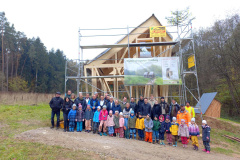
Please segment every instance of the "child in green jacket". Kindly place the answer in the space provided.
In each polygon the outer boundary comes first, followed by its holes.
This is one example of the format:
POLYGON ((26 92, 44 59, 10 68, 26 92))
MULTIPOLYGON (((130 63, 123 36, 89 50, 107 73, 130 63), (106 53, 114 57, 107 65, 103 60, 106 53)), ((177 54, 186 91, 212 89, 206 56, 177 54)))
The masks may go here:
POLYGON ((159 133, 160 123, 158 119, 158 115, 155 115, 153 122, 153 130, 152 128, 153 132, 153 145, 155 143, 155 139, 156 139, 156 143, 159 143, 159 133))

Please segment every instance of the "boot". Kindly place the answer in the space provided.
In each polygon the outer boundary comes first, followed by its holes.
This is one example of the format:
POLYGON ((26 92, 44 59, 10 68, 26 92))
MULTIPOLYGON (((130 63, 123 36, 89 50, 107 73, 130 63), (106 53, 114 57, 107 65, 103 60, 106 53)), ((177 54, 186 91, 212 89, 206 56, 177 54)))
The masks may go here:
POLYGON ((55 126, 51 126, 50 129, 53 129, 54 127, 55 126))
POLYGON ((176 147, 176 143, 174 144, 173 142, 173 147, 176 147))
POLYGON ((155 144, 155 140, 154 139, 152 143, 155 144))
POLYGON ((175 142, 175 147, 177 147, 177 142, 175 142))
POLYGON ((132 139, 132 135, 130 135, 130 139, 132 139))
POLYGON ((163 141, 162 144, 163 145, 165 146, 165 143, 163 141))
POLYGON ((193 150, 196 150, 196 146, 195 144, 193 150))

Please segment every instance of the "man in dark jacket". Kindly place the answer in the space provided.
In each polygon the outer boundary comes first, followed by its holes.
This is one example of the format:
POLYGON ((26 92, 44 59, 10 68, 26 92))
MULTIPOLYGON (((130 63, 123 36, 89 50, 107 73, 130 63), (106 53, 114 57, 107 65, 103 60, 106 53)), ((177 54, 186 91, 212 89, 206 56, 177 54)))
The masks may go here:
POLYGON ((92 99, 89 100, 88 105, 90 105, 90 108, 92 109, 93 115, 97 109, 98 105, 99 107, 99 102, 97 98, 96 99, 96 95, 94 95, 93 94, 92 99))
POLYGON ((119 104, 118 100, 115 100, 115 104, 113 108, 112 107, 113 116, 115 113, 115 111, 119 111, 119 113, 122 112, 121 107, 119 104))
POLYGON ((100 98, 99 103, 100 106, 102 111, 104 105, 108 106, 107 105, 108 102, 105 100, 103 94, 100 98))
POLYGON ((144 100, 142 95, 140 95, 140 98, 137 104, 137 109, 136 110, 138 115, 140 111, 141 113, 141 109, 144 103, 144 100))
POLYGON ((177 117, 177 114, 180 109, 180 107, 174 99, 172 99, 172 101, 169 111, 169 113, 171 121, 172 121, 172 117, 177 117))
POLYGON ((161 106, 161 114, 164 115, 164 119, 166 119, 166 115, 169 114, 169 106, 165 101, 164 97, 161 97, 160 108, 161 106))
POLYGON ((154 116, 155 118, 156 114, 158 119, 161 113, 161 108, 157 101, 155 101, 155 105, 154 103, 151 113, 151 117, 154 121, 154 116))
POLYGON ((86 101, 83 97, 82 93, 80 91, 79 93, 79 97, 74 100, 74 102, 76 105, 76 109, 77 111, 80 103, 82 106, 82 110, 85 111, 87 106, 86 101))
POLYGON ((64 102, 62 98, 60 97, 61 93, 60 92, 56 92, 56 96, 53 98, 51 100, 49 104, 52 110, 51 117, 51 121, 52 127, 50 128, 54 128, 54 117, 56 113, 57 119, 57 126, 56 124, 57 129, 59 128, 60 118, 60 110, 61 110, 63 106, 63 102, 64 102))
POLYGON ((131 98, 130 105, 130 109, 131 107, 134 112, 137 117, 137 110, 138 108, 136 103, 135 102, 134 98, 132 96, 131 98))
POLYGON ((146 98, 144 98, 144 104, 140 106, 142 106, 141 112, 142 114, 142 116, 144 119, 148 114, 151 115, 151 106, 148 102, 148 99, 146 98))
POLYGON ((115 103, 112 96, 111 98, 110 96, 110 101, 107 105, 107 108, 108 114, 110 110, 112 110, 113 107, 115 107, 115 103))

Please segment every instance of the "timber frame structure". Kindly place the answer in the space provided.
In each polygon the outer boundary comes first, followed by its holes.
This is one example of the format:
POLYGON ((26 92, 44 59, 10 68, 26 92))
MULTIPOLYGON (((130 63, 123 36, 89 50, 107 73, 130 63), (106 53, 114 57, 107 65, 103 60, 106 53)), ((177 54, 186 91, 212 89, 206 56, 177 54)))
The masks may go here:
MULTIPOLYGON (((149 27, 154 26, 163 26, 154 14, 137 27, 118 28, 98 29, 79 29, 79 54, 77 66, 78 66, 78 71, 76 76, 68 76, 67 62, 66 61, 65 76, 65 92, 66 90, 66 83, 68 79, 75 79, 77 82, 77 92, 79 92, 79 86, 85 84, 85 93, 92 93, 96 92, 103 93, 107 92, 116 99, 120 99, 119 94, 121 92, 125 92, 127 97, 135 97, 139 100, 139 94, 149 98, 151 93, 157 99, 163 96, 167 102, 170 97, 179 97, 180 103, 186 102, 189 93, 198 103, 200 98, 196 65, 189 69, 187 66, 187 60, 189 56, 193 55, 195 60, 195 55, 192 31, 192 22, 190 21, 186 24, 177 27, 175 26, 165 26, 168 27, 173 27, 177 28, 177 32, 170 32, 178 34, 175 42, 169 31, 166 37, 158 37, 150 38, 149 27), (161 85, 129 86, 124 86, 124 58, 140 58, 139 46, 146 46, 151 47, 151 57, 167 57, 178 56, 180 64, 180 73, 182 81, 182 85, 179 86, 179 96, 169 96, 169 85, 161 85), (127 34, 115 44, 107 45, 81 45, 80 42, 82 37, 88 37, 81 34, 81 31, 86 30, 112 30, 115 29, 127 29, 127 34), (108 48, 93 59, 84 64, 85 60, 83 60, 83 50, 88 49, 93 49, 96 48, 108 48), (185 79, 189 75, 194 75, 196 79, 196 87, 192 88, 186 86, 185 79), (186 48, 187 48, 193 51, 190 53, 185 53, 186 48), (131 32, 128 31, 132 28, 131 32), (89 87, 89 86, 91 86, 91 91, 89 87)), ((89 37, 94 37, 92 34, 89 37)))

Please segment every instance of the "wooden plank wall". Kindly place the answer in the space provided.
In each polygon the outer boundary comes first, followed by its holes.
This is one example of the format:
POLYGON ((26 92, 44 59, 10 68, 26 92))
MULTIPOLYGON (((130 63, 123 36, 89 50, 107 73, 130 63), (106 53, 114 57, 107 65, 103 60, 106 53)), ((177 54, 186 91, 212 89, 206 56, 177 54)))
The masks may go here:
POLYGON ((209 107, 205 113, 206 116, 215 117, 216 118, 220 118, 221 110, 221 103, 215 99, 211 102, 211 103, 209 107))

